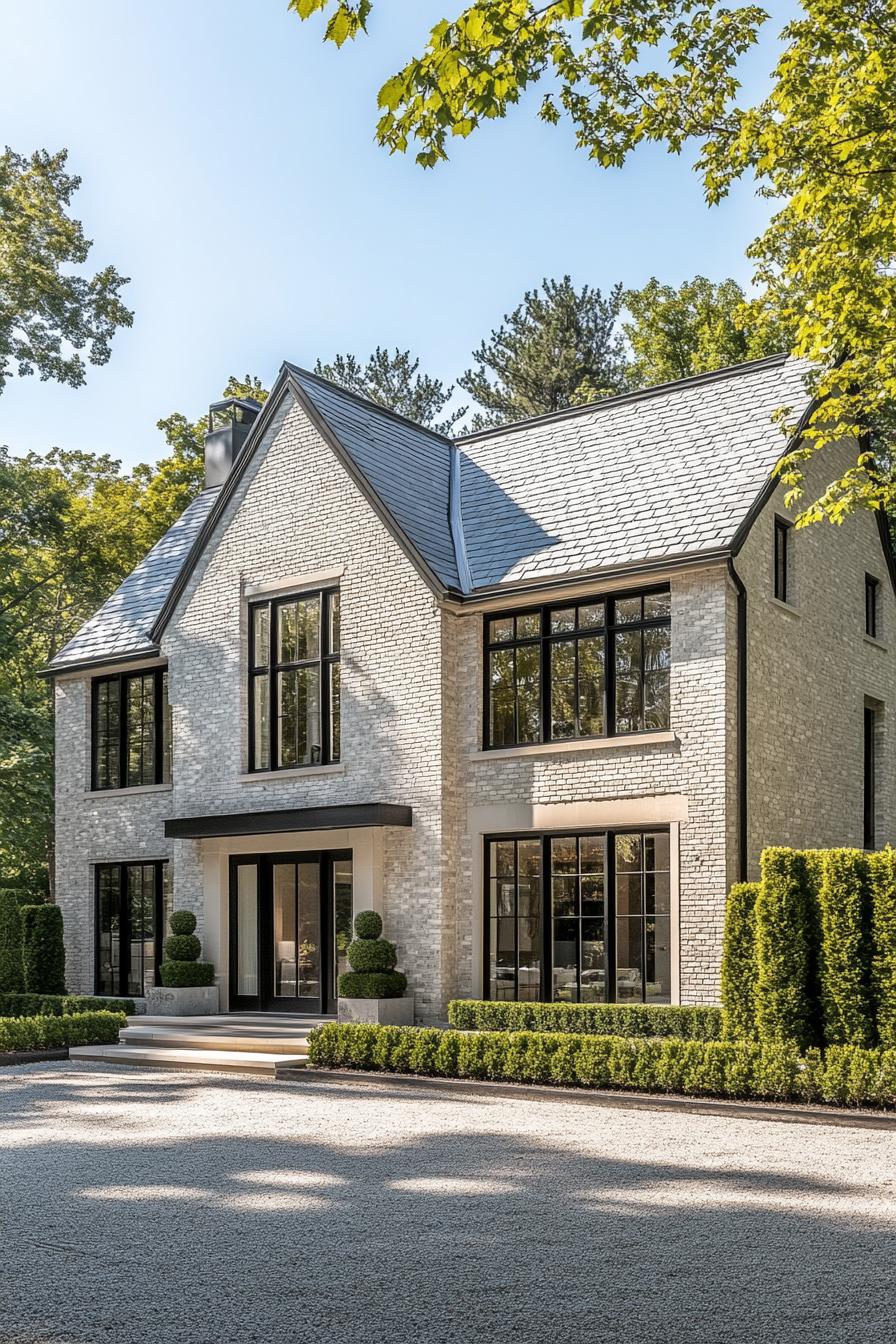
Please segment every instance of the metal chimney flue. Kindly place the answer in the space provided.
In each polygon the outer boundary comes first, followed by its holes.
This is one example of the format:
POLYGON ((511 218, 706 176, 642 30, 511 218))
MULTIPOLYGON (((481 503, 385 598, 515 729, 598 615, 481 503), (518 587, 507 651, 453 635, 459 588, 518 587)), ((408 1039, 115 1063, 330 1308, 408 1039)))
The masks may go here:
POLYGON ((237 398, 233 397, 211 404, 208 415, 208 428, 205 438, 205 488, 223 485, 227 479, 261 408, 260 403, 250 398, 237 398))

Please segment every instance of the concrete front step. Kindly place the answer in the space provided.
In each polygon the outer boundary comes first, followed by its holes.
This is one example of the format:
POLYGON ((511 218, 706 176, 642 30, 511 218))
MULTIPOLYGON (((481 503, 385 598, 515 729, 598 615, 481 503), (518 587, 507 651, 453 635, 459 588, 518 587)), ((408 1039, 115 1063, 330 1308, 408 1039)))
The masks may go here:
POLYGON ((233 1050, 204 1046, 200 1048, 175 1048, 156 1043, 151 1045, 128 1044, 70 1047, 69 1058, 89 1061, 174 1070, 195 1070, 275 1076, 281 1068, 302 1068, 306 1066, 306 1055, 294 1052, 282 1053, 254 1050, 233 1050))
POLYGON ((308 1052, 307 1039, 312 1026, 302 1031, 294 1029, 275 1036, 267 1032, 257 1034, 238 1029, 230 1033, 222 1031, 194 1031, 187 1028, 158 1025, 145 1026, 141 1024, 123 1028, 118 1039, 122 1044, 157 1049, 189 1049, 203 1051, 247 1052, 257 1054, 293 1055, 304 1056, 308 1052))

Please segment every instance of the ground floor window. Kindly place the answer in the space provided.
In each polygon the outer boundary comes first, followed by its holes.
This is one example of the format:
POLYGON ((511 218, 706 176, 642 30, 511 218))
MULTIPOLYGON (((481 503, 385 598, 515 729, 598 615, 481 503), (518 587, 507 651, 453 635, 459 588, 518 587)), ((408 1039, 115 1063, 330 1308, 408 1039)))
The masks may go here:
POLYGON ((158 983, 157 970, 162 958, 162 948, 171 907, 169 865, 163 861, 104 864, 96 865, 96 993, 108 995, 139 996, 158 983))
POLYGON ((640 830, 504 837, 486 840, 486 992, 493 999, 587 1002, 671 1002, 671 934, 670 843, 668 830, 640 830))

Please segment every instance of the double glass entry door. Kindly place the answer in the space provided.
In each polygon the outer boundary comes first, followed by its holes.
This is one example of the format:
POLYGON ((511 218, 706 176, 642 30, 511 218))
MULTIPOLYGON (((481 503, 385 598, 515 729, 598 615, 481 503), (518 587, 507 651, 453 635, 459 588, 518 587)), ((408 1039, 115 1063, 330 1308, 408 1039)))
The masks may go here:
POLYGON ((230 923, 230 1009, 322 1013, 335 1012, 337 977, 346 968, 345 951, 351 938, 352 900, 352 865, 350 851, 325 851, 240 857, 231 860, 230 923))

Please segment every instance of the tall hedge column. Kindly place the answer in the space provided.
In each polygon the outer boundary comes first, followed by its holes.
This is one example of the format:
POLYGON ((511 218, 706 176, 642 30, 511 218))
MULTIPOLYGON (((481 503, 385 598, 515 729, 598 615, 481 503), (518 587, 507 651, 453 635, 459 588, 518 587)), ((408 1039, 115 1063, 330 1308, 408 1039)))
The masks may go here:
POLYGON ((9 889, 0 889, 0 993, 21 993, 24 988, 22 926, 18 899, 16 891, 9 889))
POLYGON ((756 997, 758 1039, 764 1043, 792 1041, 805 1048, 813 1043, 812 977, 815 950, 813 946, 814 924, 806 859, 802 853, 784 848, 769 848, 762 855, 762 879, 755 907, 757 968, 756 997))
POLYGON ((879 1041, 882 1046, 889 1049, 896 1049, 896 851, 889 849, 870 856, 870 871, 872 887, 872 965, 871 970, 872 992, 879 1041))
POLYGON ((21 911, 24 949, 23 957, 25 986, 26 992, 41 994, 65 994, 65 957, 62 913, 58 906, 50 904, 24 906, 21 911))
POLYGON ((756 1038, 756 938, 755 907, 759 891, 759 883, 738 883, 732 887, 727 899, 721 971, 721 991, 724 1035, 728 1039, 752 1040, 756 1038))
POLYGON ((824 852, 818 897, 821 917, 820 982, 824 1040, 826 1044, 846 1044, 867 1047, 874 1043, 870 985, 871 959, 871 921, 868 864, 865 854, 860 850, 836 849, 824 852))

